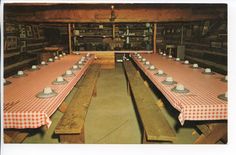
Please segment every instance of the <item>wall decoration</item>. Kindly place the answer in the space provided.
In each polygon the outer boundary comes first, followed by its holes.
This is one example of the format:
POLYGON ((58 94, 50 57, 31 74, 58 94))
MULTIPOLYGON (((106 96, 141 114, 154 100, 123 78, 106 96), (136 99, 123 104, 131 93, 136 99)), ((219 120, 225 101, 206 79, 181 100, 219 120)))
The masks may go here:
POLYGON ((39 37, 38 34, 38 26, 37 25, 33 25, 32 27, 33 31, 33 34, 34 38, 38 38, 39 37))
POLYGON ((6 41, 6 46, 7 50, 12 50, 17 49, 17 36, 7 36, 6 41))
POLYGON ((5 33, 16 33, 17 29, 16 30, 15 24, 6 23, 5 26, 5 33))
POLYGON ((24 25, 20 24, 18 26, 19 30, 19 34, 20 38, 26 38, 26 29, 24 25))
POLYGON ((32 27, 29 25, 26 26, 26 31, 27 37, 32 37, 33 36, 32 27))
POLYGON ((26 52, 26 41, 20 41, 20 50, 21 54, 22 52, 26 52))
POLYGON ((44 37, 44 33, 43 29, 38 28, 38 37, 39 39, 43 39, 44 37))

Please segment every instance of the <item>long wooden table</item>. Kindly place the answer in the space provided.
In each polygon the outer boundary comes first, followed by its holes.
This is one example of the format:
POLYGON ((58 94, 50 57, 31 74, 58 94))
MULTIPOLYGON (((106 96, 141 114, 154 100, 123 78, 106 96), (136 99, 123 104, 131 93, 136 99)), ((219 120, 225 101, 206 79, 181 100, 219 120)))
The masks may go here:
POLYGON ((149 68, 134 55, 132 57, 134 61, 154 84, 163 94, 167 98, 171 105, 175 108, 180 112, 179 117, 180 123, 184 124, 185 120, 227 120, 227 101, 222 100, 218 98, 218 95, 223 94, 227 91, 227 82, 220 81, 225 76, 215 73, 214 75, 210 75, 202 74, 204 68, 196 69, 191 68, 191 64, 186 65, 181 62, 175 61, 175 59, 169 59, 168 57, 164 57, 158 54, 140 54, 144 58, 157 68, 153 71, 148 69, 149 68), (179 94, 170 90, 177 85, 165 85, 162 83, 166 78, 167 76, 172 76, 175 82, 183 84, 190 92, 185 94, 179 94), (162 69, 167 75, 166 77, 154 75, 157 73, 157 70, 158 69, 162 69))
POLYGON ((93 60, 93 57, 89 58, 89 59, 80 70, 75 71, 75 76, 71 77, 64 77, 69 82, 64 85, 53 85, 52 83, 56 78, 58 76, 64 74, 66 70, 71 68, 83 55, 68 55, 63 57, 59 60, 50 63, 46 66, 40 66, 40 70, 32 71, 24 71, 28 76, 17 78, 10 77, 6 79, 11 82, 11 84, 4 86, 4 129, 11 128, 19 129, 30 128, 37 128, 45 125, 49 127, 51 123, 50 117, 57 109, 74 86, 82 76, 86 70, 93 60), (46 86, 49 86, 59 94, 55 97, 44 99, 36 98, 36 94, 43 90, 46 86))
POLYGON ((198 144, 210 144, 218 142, 221 139, 227 139, 227 120, 228 108, 227 101, 222 100, 218 98, 218 95, 223 94, 227 91, 227 82, 223 82, 224 75, 214 73, 214 75, 208 75, 201 73, 205 70, 203 68, 195 69, 191 68, 191 64, 187 65, 183 64, 183 62, 179 62, 174 59, 170 59, 161 55, 157 54, 141 54, 141 56, 149 61, 151 65, 154 65, 157 69, 153 70, 151 70, 132 53, 132 57, 134 61, 138 66, 162 93, 174 108, 180 112, 179 117, 179 122, 183 125, 186 120, 191 121, 206 121, 207 123, 198 126, 202 133, 198 139, 193 143, 198 144), (179 94, 170 90, 177 85, 165 85, 161 82, 168 76, 172 76, 175 82, 183 84, 190 92, 185 94, 179 94), (168 75, 165 77, 161 77, 156 75, 158 69, 161 69, 168 75), (213 123, 209 123, 209 121, 214 121, 213 123))

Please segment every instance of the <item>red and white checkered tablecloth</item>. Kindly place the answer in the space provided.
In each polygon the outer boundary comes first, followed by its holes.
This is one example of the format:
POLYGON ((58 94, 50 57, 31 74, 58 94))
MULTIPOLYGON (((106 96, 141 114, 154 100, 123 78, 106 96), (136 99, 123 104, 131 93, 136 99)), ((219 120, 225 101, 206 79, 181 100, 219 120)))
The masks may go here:
POLYGON ((48 64, 47 66, 40 66, 40 70, 35 71, 31 72, 26 70, 25 72, 28 76, 17 78, 10 77, 6 80, 13 82, 9 85, 4 86, 4 128, 15 128, 19 129, 26 128, 37 128, 43 125, 50 126, 51 122, 50 117, 57 109, 72 89, 73 87, 82 76, 86 70, 93 60, 92 56, 81 69, 75 72, 75 76, 64 78, 69 82, 64 85, 53 85, 52 82, 57 77, 63 74, 66 70, 71 68, 83 55, 67 55, 56 61, 48 64), (36 94, 43 90, 43 88, 48 86, 55 90, 59 94, 56 96, 51 98, 45 99, 40 99, 36 97, 36 94))
POLYGON ((153 71, 149 70, 143 63, 139 61, 135 55, 132 55, 132 57, 135 62, 143 71, 147 76, 154 84, 163 94, 174 108, 176 108, 180 113, 178 119, 183 126, 185 120, 227 120, 227 101, 220 100, 217 96, 226 92, 227 92, 227 83, 220 80, 225 77, 219 74, 209 75, 201 74, 204 70, 203 68, 199 69, 194 69, 190 68, 191 64, 185 65, 180 62, 178 62, 173 59, 169 59, 168 57, 164 57, 158 54, 141 54, 142 57, 145 58, 153 65, 158 69, 162 69, 167 75, 173 77, 175 82, 183 84, 190 92, 186 94, 181 94, 170 91, 176 85, 165 85, 161 83, 167 77, 161 77, 154 75, 158 70, 153 71))

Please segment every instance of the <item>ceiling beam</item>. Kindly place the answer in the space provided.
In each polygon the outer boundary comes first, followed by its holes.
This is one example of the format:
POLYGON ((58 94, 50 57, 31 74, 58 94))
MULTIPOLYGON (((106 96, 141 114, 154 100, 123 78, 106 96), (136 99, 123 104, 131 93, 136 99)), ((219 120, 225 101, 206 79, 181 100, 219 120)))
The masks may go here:
MULTIPOLYGON (((201 5, 196 8, 191 5, 187 6, 188 5, 180 6, 176 5, 174 8, 174 5, 170 5, 168 8, 167 5, 160 7, 159 5, 150 7, 145 5, 142 7, 139 5, 136 7, 130 4, 126 4, 134 7, 132 8, 127 7, 122 8, 120 5, 119 9, 115 8, 115 12, 116 18, 114 23, 121 22, 160 22, 193 21, 224 18, 227 12, 227 8, 224 4, 221 8, 218 5, 214 7, 201 7, 201 5)), ((110 19, 111 11, 110 7, 104 4, 106 7, 101 8, 101 7, 96 8, 81 7, 77 8, 76 6, 66 5, 58 5, 51 7, 44 6, 40 6, 38 10, 36 6, 32 6, 34 9, 17 9, 7 8, 5 14, 5 20, 9 21, 24 22, 29 22, 50 23, 54 22, 63 23, 78 23, 76 22, 87 23, 91 22, 98 23, 106 23, 111 22, 110 19)), ((15 5, 14 8, 18 8, 15 5)), ((92 6, 97 6, 93 4, 92 6)))

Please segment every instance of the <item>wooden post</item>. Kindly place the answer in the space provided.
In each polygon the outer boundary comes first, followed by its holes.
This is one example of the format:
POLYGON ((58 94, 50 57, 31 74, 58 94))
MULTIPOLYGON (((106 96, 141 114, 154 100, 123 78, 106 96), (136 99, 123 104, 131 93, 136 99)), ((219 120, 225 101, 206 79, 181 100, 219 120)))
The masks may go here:
POLYGON ((154 26, 153 39, 153 52, 156 53, 156 41, 157 35, 156 37, 157 33, 157 25, 155 22, 154 24, 153 28, 154 26))
POLYGON ((69 41, 69 52, 71 55, 72 49, 71 36, 71 24, 69 22, 68 27, 68 35, 69 39, 68 37, 69 41))
POLYGON ((112 35, 114 40, 115 38, 115 24, 112 25, 113 27, 112 31, 113 29, 112 33, 113 31, 112 35))

